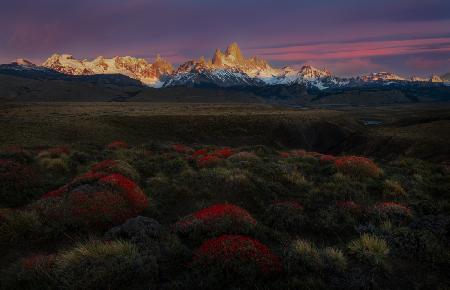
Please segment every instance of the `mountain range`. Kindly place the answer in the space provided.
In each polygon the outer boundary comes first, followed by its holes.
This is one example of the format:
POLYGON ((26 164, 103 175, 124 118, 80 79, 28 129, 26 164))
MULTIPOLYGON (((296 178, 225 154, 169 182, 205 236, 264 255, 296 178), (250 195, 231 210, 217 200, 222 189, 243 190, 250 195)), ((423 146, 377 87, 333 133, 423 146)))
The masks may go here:
POLYGON ((338 88, 364 86, 368 84, 389 85, 396 83, 432 82, 437 83, 450 82, 450 73, 442 76, 434 75, 428 79, 418 78, 419 77, 403 78, 393 73, 385 72, 374 73, 352 78, 341 78, 334 76, 327 69, 318 69, 311 66, 304 66, 298 69, 290 67, 277 68, 273 67, 265 60, 258 57, 245 58, 237 43, 231 43, 223 53, 220 49, 216 50, 211 60, 203 57, 185 62, 175 69, 170 63, 158 55, 153 64, 144 59, 127 56, 117 56, 113 58, 98 57, 93 60, 79 60, 68 54, 54 54, 39 67, 26 60, 22 59, 15 62, 16 65, 38 68, 43 67, 68 75, 121 74, 140 81, 145 85, 155 88, 181 86, 195 87, 200 86, 237 87, 302 84, 309 88, 322 90, 338 88))
POLYGON ((381 72, 349 78, 336 77, 328 70, 305 65, 297 69, 291 67, 275 68, 263 59, 256 57, 245 58, 236 42, 232 44, 224 51, 217 49, 211 59, 203 57, 188 61, 175 68, 170 63, 159 56, 151 63, 144 59, 127 56, 119 56, 111 58, 99 57, 92 60, 79 60, 68 54, 54 54, 41 65, 36 65, 24 59, 19 59, 12 63, 0 65, 0 100, 17 101, 119 101, 198 102, 260 102, 283 103, 298 105, 318 104, 322 105, 337 104, 368 105, 398 103, 450 101, 450 73, 442 76, 433 76, 428 79, 415 77, 407 78, 388 72, 381 72))

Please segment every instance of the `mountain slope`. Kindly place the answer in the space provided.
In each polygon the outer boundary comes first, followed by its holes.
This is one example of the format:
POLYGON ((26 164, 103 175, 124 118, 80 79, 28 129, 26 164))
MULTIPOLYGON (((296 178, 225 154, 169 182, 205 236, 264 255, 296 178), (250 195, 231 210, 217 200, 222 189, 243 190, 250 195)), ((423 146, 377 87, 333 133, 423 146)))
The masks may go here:
POLYGON ((17 61, 12 64, 6 65, 0 65, 0 100, 15 101, 108 101, 114 98, 128 98, 143 88, 141 82, 120 74, 112 75, 68 75, 46 68, 28 64, 24 65, 19 65, 17 61))

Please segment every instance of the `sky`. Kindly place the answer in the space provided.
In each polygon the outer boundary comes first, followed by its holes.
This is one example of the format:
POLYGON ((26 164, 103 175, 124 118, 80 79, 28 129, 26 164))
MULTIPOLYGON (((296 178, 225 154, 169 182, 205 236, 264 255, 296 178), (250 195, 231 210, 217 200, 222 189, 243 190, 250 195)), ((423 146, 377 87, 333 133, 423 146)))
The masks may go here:
POLYGON ((146 58, 151 62, 158 53, 176 65, 201 56, 211 57, 217 47, 224 50, 229 43, 237 41, 245 56, 260 56, 275 66, 300 66, 306 64, 328 69, 338 76, 350 76, 377 71, 392 71, 404 76, 426 76, 450 72, 450 0, 271 0, 51 0, 0 0, 0 63, 7 63, 18 58, 25 58, 39 64, 54 53, 66 53, 80 59, 90 59, 100 55, 107 57, 126 55, 146 58))

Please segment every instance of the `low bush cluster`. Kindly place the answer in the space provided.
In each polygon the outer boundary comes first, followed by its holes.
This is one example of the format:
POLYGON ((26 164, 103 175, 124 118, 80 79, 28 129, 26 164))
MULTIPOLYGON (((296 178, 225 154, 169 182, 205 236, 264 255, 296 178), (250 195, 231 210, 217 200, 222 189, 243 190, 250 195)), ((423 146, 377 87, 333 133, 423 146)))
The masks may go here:
POLYGON ((369 159, 364 157, 352 156, 345 156, 343 157, 339 157, 335 159, 335 165, 338 171, 344 174, 352 176, 358 178, 377 178, 382 175, 382 171, 373 161, 369 159))
POLYGON ((384 268, 387 264, 387 260, 390 250, 386 241, 375 236, 367 234, 363 234, 360 238, 352 241, 348 244, 348 248, 349 254, 362 263, 366 264, 370 266, 384 268))
POLYGON ((374 205, 372 211, 375 216, 381 220, 388 220, 397 224, 404 224, 410 221, 412 217, 412 210, 406 206, 395 202, 381 202, 374 205))
POLYGON ((346 201, 338 201, 333 205, 323 208, 319 208, 313 213, 308 225, 309 229, 317 233, 326 233, 329 235, 338 237, 349 236, 356 233, 356 227, 367 219, 366 210, 363 206, 352 201, 344 200, 346 201))
POLYGON ((201 279, 207 280, 208 286, 215 286, 208 283, 212 280, 216 282, 216 287, 220 287, 223 282, 233 283, 237 281, 241 283, 246 282, 246 286, 253 284, 257 278, 261 279, 272 276, 281 272, 282 268, 281 260, 265 245, 258 241, 247 236, 233 235, 225 235, 205 241, 195 252, 191 267, 203 274, 207 276, 201 279))
POLYGON ((10 148, 0 151, 0 208, 0 223, 0 245, 3 250, 0 266, 0 289, 288 289, 447 289, 450 283, 446 269, 450 268, 450 204, 447 193, 450 188, 449 172, 441 165, 410 159, 378 164, 365 157, 328 155, 302 150, 279 151, 265 146, 250 146, 235 148, 155 142, 134 147, 122 142, 113 142, 111 146, 89 144, 67 147, 10 148))
POLYGON ((303 206, 299 202, 295 201, 276 201, 271 204, 268 208, 265 215, 266 219, 266 223, 274 229, 281 231, 296 232, 300 232, 304 224, 305 219, 304 210, 303 206))
POLYGON ((245 210, 237 206, 229 204, 218 204, 205 208, 183 218, 174 225, 174 230, 182 235, 188 235, 192 237, 213 236, 224 234, 247 234, 253 231, 257 223, 255 219, 245 210))
POLYGON ((341 250, 331 247, 326 247, 322 249, 317 248, 313 243, 305 240, 293 240, 285 249, 283 258, 284 260, 284 266, 288 274, 295 279, 312 279, 324 281, 330 286, 332 285, 332 279, 343 279, 345 273, 348 267, 348 259, 341 250))
POLYGON ((233 155, 234 151, 230 148, 227 147, 219 149, 207 148, 199 149, 193 152, 191 156, 191 157, 196 163, 199 168, 213 167, 215 166, 225 159, 226 159, 233 155))
POLYGON ((63 175, 68 174, 70 170, 69 161, 70 148, 67 146, 61 146, 59 147, 53 147, 42 151, 38 154, 37 159, 39 164, 44 170, 53 174, 59 175, 63 175))
POLYGON ((38 201, 31 206, 48 220, 56 219, 58 221, 73 226, 80 226, 96 228, 104 228, 113 225, 119 224, 132 217, 136 216, 148 207, 148 199, 138 185, 128 178, 120 174, 116 173, 111 174, 96 172, 88 172, 60 188, 46 194, 38 201))
POLYGON ((73 248, 53 255, 36 254, 22 259, 3 272, 2 278, 4 289, 118 289, 140 286, 140 283, 156 281, 159 272, 156 260, 143 259, 135 245, 129 242, 119 241, 102 242, 97 240, 93 240, 85 243, 81 243, 73 248))

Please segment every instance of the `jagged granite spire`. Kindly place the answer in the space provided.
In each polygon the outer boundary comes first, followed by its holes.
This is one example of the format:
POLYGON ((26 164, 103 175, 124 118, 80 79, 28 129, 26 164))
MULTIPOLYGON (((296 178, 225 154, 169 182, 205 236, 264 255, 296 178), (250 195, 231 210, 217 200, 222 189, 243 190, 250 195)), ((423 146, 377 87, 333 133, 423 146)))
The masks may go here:
POLYGON ((238 45, 236 42, 233 42, 233 43, 229 45, 226 51, 226 55, 234 57, 237 61, 241 61, 245 59, 244 58, 238 45))

